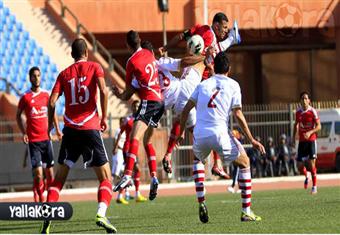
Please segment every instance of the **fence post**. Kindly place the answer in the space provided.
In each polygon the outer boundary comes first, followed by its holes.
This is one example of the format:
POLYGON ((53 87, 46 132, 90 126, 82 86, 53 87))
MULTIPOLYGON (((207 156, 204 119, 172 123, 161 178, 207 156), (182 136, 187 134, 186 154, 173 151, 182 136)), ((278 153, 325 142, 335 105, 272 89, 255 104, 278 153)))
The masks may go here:
POLYGON ((295 141, 295 137, 293 136, 294 122, 294 113, 293 106, 290 102, 288 105, 289 113, 289 117, 290 133, 290 137, 291 141, 295 141))

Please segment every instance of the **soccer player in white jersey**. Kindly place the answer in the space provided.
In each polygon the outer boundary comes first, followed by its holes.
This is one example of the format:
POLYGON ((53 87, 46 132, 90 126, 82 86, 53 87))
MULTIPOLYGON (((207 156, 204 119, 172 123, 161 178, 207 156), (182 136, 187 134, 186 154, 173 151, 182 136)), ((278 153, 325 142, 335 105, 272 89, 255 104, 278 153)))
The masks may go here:
POLYGON ((228 128, 229 114, 232 111, 249 142, 262 153, 266 153, 263 145, 254 139, 249 129, 241 108, 241 93, 239 84, 234 80, 228 77, 229 67, 229 62, 225 52, 221 52, 214 58, 214 69, 216 74, 207 80, 199 84, 193 93, 185 106, 181 115, 180 128, 181 137, 177 138, 179 142, 184 138, 182 137, 189 112, 196 106, 197 120, 194 130, 194 141, 193 150, 195 157, 193 167, 193 172, 196 190, 196 194, 199 204, 199 217, 201 222, 205 223, 209 220, 207 208, 205 202, 204 178, 205 178, 204 164, 211 151, 214 150, 227 162, 231 162, 240 167, 239 178, 239 184, 241 191, 242 206, 241 221, 258 221, 262 218, 253 213, 250 208, 251 204, 251 178, 249 158, 239 141, 232 135, 228 128))

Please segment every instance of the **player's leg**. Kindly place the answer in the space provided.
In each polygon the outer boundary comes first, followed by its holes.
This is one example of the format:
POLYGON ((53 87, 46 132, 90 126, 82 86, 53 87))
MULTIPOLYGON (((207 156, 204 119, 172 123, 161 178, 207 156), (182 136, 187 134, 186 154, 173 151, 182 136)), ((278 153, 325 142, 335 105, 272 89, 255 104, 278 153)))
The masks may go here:
POLYGON ((251 198, 252 188, 250 164, 249 158, 240 142, 235 138, 229 134, 229 139, 226 141, 221 138, 222 144, 224 151, 220 154, 224 155, 225 159, 233 161, 235 165, 239 167, 239 178, 238 176, 239 187, 241 191, 242 208, 241 217, 241 221, 260 221, 262 218, 254 214, 251 209, 251 198), (228 149, 228 145, 229 145, 230 152, 224 150, 228 149), (225 145, 223 142, 225 141, 225 145))
POLYGON ((136 161, 137 155, 138 157, 139 143, 140 139, 141 139, 148 127, 144 122, 140 120, 136 120, 134 123, 130 136, 131 137, 130 142, 129 150, 126 159, 126 163, 125 168, 124 175, 122 178, 114 188, 115 192, 123 188, 127 187, 130 183, 134 165, 136 161))
POLYGON ((136 161, 134 169, 134 173, 133 177, 135 189, 135 196, 136 202, 144 202, 148 200, 141 194, 139 190, 140 182, 140 177, 141 173, 140 170, 139 165, 136 161))
POLYGON ((43 174, 42 163, 42 157, 39 144, 41 142, 36 142, 38 143, 29 143, 29 154, 31 162, 33 181, 33 192, 36 192, 38 199, 39 202, 43 202, 44 200, 43 196, 44 188, 43 174))
POLYGON ((159 183, 159 182, 157 178, 157 170, 156 153, 154 148, 151 142, 151 138, 153 134, 154 130, 154 128, 150 126, 149 126, 146 131, 144 135, 143 142, 144 147, 147 155, 148 161, 149 170, 151 179, 149 196, 149 200, 153 200, 155 199, 157 195, 157 191, 159 183))
POLYGON ((216 176, 218 176, 225 179, 230 179, 230 176, 224 171, 222 162, 220 157, 216 151, 213 151, 213 166, 211 170, 211 173, 216 176))
POLYGON ((106 211, 110 204, 112 197, 112 175, 108 157, 106 151, 102 137, 100 131, 96 130, 89 130, 84 133, 84 141, 82 145, 82 153, 85 164, 93 168, 96 174, 99 184, 97 196, 98 205, 97 212, 95 219, 97 226, 102 227, 109 233, 116 233, 117 231, 115 227, 111 223, 106 216, 106 211))
POLYGON ((205 173, 204 162, 205 160, 209 155, 211 151, 209 138, 195 139, 194 137, 193 149, 194 155, 193 168, 193 176, 195 183, 195 185, 196 197, 199 204, 199 218, 202 223, 207 223, 209 219, 207 205, 206 207, 205 198, 205 188, 204 184, 205 178, 205 173))
POLYGON ((173 124, 170 135, 168 143, 167 151, 163 158, 162 162, 164 171, 167 173, 172 173, 172 168, 171 155, 173 150, 176 145, 177 138, 179 137, 180 129, 180 124, 179 119, 178 117, 173 120, 173 124))
POLYGON ((308 162, 310 171, 311 173, 312 183, 312 187, 311 192, 312 194, 316 194, 317 192, 317 175, 316 160, 317 156, 316 149, 316 141, 314 141, 309 143, 309 149, 310 151, 309 158, 308 162))
MULTIPOLYGON (((107 207, 108 208, 112 198, 112 182, 110 166, 108 162, 108 161, 101 166, 97 166, 93 167, 94 170, 97 176, 99 182, 100 182, 97 195, 98 206, 96 218, 96 224, 99 226, 104 228, 107 232, 108 233, 116 233, 117 231, 116 229, 111 223, 106 216, 107 207)), ((100 162, 98 165, 101 164, 100 162)), ((98 162, 100 161, 99 159, 98 162)))
POLYGON ((305 176, 304 184, 304 188, 307 189, 308 185, 308 174, 307 170, 305 166, 305 159, 307 155, 306 154, 306 143, 304 142, 299 142, 297 154, 297 163, 300 174, 305 176))
POLYGON ((51 186, 54 179, 54 171, 53 169, 54 163, 52 142, 51 141, 47 141, 44 143, 45 145, 44 153, 42 155, 42 160, 43 164, 45 167, 43 168, 45 177, 46 177, 46 183, 45 188, 47 191, 50 186, 51 186))
POLYGON ((251 192, 252 186, 251 179, 250 164, 249 159, 247 155, 244 151, 242 151, 239 156, 234 162, 235 164, 239 166, 240 170, 239 171, 239 188, 241 189, 242 209, 241 217, 241 221, 258 221, 262 218, 254 214, 251 210, 251 196, 252 190, 251 192))

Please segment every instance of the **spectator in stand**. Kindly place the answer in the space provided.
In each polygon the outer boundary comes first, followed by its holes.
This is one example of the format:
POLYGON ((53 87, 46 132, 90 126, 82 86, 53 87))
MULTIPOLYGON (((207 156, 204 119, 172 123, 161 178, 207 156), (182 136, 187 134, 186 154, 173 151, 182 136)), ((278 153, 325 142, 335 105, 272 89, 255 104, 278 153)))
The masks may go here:
POLYGON ((277 158, 276 151, 273 139, 270 135, 267 140, 266 149, 265 168, 265 173, 267 177, 268 174, 272 177, 276 174, 277 170, 276 169, 277 162, 276 164, 277 158))
POLYGON ((290 155, 289 148, 287 144, 287 139, 285 134, 281 134, 279 138, 279 143, 277 149, 277 154, 278 158, 277 162, 278 176, 281 176, 283 172, 286 175, 290 174, 289 173, 289 163, 290 155))
MULTIPOLYGON (((261 162, 262 156, 259 150, 255 148, 252 147, 252 148, 247 149, 247 154, 249 158, 250 162, 251 170, 252 177, 261 177, 262 175, 262 169, 261 162)), ((257 141, 260 143, 261 143, 261 138, 258 136, 256 136, 255 139, 257 141)))

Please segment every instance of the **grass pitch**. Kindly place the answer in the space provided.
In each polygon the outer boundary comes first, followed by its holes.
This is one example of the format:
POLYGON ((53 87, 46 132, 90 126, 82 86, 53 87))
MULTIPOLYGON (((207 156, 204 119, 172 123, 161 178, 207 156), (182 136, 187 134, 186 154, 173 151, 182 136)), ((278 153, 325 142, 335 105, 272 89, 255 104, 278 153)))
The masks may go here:
MULTIPOLYGON (((198 207, 195 196, 161 197, 152 202, 138 203, 131 201, 129 205, 118 205, 113 200, 107 214, 119 233, 234 233, 241 233, 245 234, 256 233, 293 233, 297 234, 306 233, 340 233, 340 187, 319 188, 318 195, 310 195, 310 190, 307 191, 303 189, 253 192, 252 209, 263 218, 261 222, 240 222, 240 194, 207 194, 206 198, 210 218, 208 224, 202 224, 198 217, 198 207)), ((94 221, 97 205, 96 201, 82 202, 72 203, 74 214, 70 221, 52 222, 51 233, 105 233, 105 231, 97 227, 94 221)), ((19 221, 0 221, 0 233, 39 233, 41 222, 29 221, 25 222, 19 221)))

